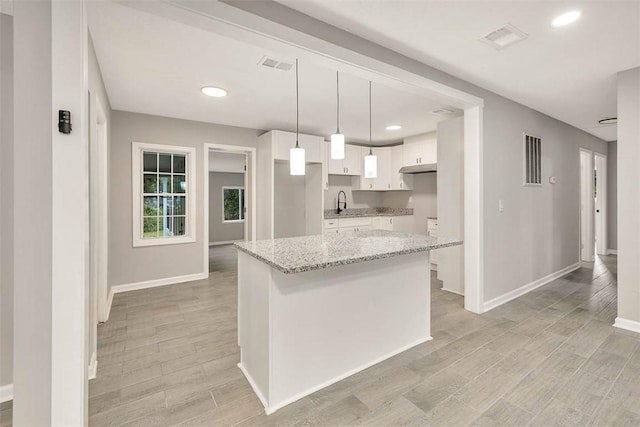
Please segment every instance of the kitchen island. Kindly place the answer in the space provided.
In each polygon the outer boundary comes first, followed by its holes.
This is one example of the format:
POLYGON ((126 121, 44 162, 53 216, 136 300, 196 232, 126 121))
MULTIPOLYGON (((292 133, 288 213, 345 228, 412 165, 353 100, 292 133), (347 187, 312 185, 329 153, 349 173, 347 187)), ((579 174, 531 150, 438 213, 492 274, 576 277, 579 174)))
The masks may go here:
POLYGON ((459 241, 419 235, 373 230, 330 236, 310 236, 237 243, 238 255, 238 341, 242 352, 239 366, 269 414, 305 396, 430 339, 430 250, 463 244, 459 241))

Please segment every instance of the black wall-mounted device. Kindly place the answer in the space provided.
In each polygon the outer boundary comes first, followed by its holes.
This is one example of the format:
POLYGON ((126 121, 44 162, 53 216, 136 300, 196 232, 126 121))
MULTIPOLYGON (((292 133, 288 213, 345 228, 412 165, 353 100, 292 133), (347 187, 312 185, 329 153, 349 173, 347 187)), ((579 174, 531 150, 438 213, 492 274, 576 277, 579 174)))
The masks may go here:
POLYGON ((72 129, 71 120, 71 115, 70 111, 64 110, 59 110, 59 117, 58 128, 60 133, 66 134, 70 134, 72 129))

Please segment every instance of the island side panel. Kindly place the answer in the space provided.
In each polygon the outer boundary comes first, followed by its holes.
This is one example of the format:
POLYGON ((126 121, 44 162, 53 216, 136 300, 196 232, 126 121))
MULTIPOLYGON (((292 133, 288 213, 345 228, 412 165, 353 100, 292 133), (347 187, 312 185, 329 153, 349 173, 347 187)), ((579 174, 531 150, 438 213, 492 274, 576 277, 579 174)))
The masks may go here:
POLYGON ((238 341, 241 351, 241 360, 238 365, 265 407, 268 407, 269 397, 269 294, 271 278, 271 268, 262 262, 238 250, 238 341))
POLYGON ((281 407, 407 349, 430 339, 430 273, 428 252, 418 253, 295 274, 286 275, 274 270, 271 294, 271 389, 269 413, 281 407))

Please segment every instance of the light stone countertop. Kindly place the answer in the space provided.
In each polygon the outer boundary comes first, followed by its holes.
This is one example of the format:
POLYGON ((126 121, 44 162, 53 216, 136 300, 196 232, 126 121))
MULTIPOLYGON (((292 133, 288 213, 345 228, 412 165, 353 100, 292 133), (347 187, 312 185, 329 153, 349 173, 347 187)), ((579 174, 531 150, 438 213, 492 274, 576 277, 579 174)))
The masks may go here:
POLYGON ((324 219, 352 218, 384 216, 406 216, 414 214, 414 208, 348 208, 350 209, 345 209, 338 215, 336 209, 324 209, 324 219))
POLYGON ((380 230, 370 230, 325 236, 321 235, 243 242, 234 244, 238 249, 262 261, 283 273, 288 274, 297 273, 343 265, 351 264, 432 250, 440 248, 461 245, 463 241, 415 234, 402 233, 380 230))

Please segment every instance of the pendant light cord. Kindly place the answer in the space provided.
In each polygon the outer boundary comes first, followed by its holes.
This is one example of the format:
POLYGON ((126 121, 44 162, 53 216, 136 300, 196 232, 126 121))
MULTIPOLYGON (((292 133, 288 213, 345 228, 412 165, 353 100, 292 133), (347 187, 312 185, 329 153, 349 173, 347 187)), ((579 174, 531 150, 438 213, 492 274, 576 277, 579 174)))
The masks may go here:
POLYGON ((336 75, 336 80, 337 100, 337 132, 335 133, 339 134, 340 132, 339 128, 340 108, 340 104, 339 85, 339 73, 337 70, 336 75))
POLYGON ((296 57, 296 148, 299 148, 299 97, 298 78, 299 80, 298 73, 298 60, 296 57))
POLYGON ((371 80, 369 83, 369 121, 370 127, 369 131, 370 143, 370 151, 369 155, 372 155, 372 113, 372 109, 371 104, 372 106, 371 93, 371 80))

